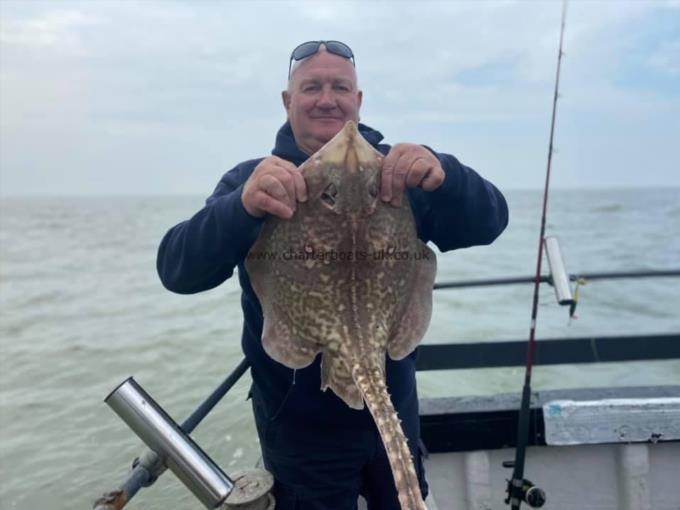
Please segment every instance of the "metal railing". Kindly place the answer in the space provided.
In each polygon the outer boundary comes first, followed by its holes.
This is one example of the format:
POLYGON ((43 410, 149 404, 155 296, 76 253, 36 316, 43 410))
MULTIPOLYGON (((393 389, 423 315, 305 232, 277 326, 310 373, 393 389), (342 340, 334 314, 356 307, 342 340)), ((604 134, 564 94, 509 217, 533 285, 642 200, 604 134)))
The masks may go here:
MULTIPOLYGON (((661 359, 680 358, 680 335, 658 335, 654 336, 561 339, 540 341, 536 356, 536 364, 577 363, 612 361, 629 361, 637 359, 661 359)), ((526 341, 465 344, 435 344, 421 345, 419 353, 418 370, 429 370, 523 365, 526 341)), ((155 452, 148 450, 133 461, 132 469, 119 487, 96 500, 94 510, 121 510, 141 488, 150 486, 167 468, 155 452)), ((189 435, 235 384, 251 365, 244 358, 232 372, 180 426, 189 435)), ((575 281, 630 278, 669 277, 680 276, 680 270, 651 270, 570 274, 568 279, 575 281)), ((533 283, 534 276, 435 283, 434 290, 533 283)), ((552 276, 545 275, 540 278, 541 282, 552 284, 552 276)))

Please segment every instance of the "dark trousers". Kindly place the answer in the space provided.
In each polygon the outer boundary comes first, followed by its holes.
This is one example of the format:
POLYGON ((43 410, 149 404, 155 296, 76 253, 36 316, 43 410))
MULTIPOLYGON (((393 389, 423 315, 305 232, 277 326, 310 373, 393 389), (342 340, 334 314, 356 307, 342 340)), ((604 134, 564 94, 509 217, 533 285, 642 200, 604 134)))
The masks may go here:
MULTIPOLYGON (((253 408, 265 466, 275 477, 274 493, 277 510, 356 510, 359 493, 365 498, 370 510, 400 510, 392 473, 381 439, 375 427, 346 429, 335 427, 322 430, 302 424, 268 419, 263 404, 253 397, 253 408)), ((427 485, 418 445, 419 427, 416 400, 414 413, 401 412, 402 425, 412 453, 423 496, 427 496, 427 485)))

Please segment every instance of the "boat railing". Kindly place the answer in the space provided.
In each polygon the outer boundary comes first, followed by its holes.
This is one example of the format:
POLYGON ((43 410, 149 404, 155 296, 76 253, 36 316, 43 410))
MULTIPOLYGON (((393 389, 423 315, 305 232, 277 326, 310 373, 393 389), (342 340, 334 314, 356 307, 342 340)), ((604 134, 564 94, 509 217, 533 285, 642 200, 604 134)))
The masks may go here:
MULTIPOLYGON (((551 365, 680 359, 680 334, 659 334, 655 335, 629 335, 594 337, 545 339, 536 342, 534 354, 534 365, 551 365)), ((417 371, 508 367, 523 366, 526 362, 527 340, 462 343, 430 343, 421 345, 418 350, 417 371)))
MULTIPOLYGON (((537 342, 534 364, 541 365, 669 359, 680 359, 680 333, 674 334, 550 339, 537 342)), ((428 343, 420 346, 416 365, 418 371, 520 366, 525 364, 527 341, 523 340, 514 341, 463 343, 428 343)), ((162 460, 154 451, 148 450, 132 462, 132 468, 119 488, 106 494, 95 501, 94 510, 121 510, 141 488, 150 486, 166 469, 162 460)), ((196 409, 180 426, 188 435, 195 429, 249 368, 249 362, 244 358, 227 377, 196 409)), ((568 276, 570 281, 629 278, 672 277, 680 276, 680 269, 572 274, 568 276)), ((435 283, 434 290, 533 283, 535 277, 502 278, 435 283)), ((541 282, 553 284, 553 274, 539 277, 541 282)))
MULTIPOLYGON (((660 277, 675 277, 680 276, 680 269, 671 269, 667 270, 647 270, 629 271, 609 272, 577 273, 568 275, 569 280, 573 282, 581 282, 594 280, 609 279, 643 278, 660 277)), ((536 280, 534 276, 523 276, 519 277, 511 277, 490 279, 468 280, 464 280, 444 282, 438 282, 434 284, 434 289, 445 289, 496 286, 532 283, 536 280)), ((553 275, 544 275, 539 278, 540 283, 546 283, 553 284, 553 275)))

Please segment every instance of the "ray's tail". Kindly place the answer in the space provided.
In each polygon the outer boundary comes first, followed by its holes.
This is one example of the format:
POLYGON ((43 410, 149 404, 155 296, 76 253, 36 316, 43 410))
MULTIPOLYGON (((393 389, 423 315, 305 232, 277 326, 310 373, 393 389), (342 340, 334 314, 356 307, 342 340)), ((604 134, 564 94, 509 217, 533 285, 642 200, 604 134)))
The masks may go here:
POLYGON ((353 378, 363 397, 376 424, 384 445, 389 460, 398 494, 398 497, 402 510, 427 510, 421 495, 420 488, 412 457, 398 417, 389 396, 382 371, 377 368, 368 368, 355 364, 352 370, 353 378))

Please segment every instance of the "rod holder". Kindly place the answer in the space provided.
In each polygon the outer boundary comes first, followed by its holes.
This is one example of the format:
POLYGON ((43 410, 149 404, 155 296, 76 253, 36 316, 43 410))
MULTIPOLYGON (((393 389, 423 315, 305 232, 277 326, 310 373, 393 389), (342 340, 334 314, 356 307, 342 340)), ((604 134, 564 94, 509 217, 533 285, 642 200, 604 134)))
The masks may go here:
POLYGON ((212 509, 221 505, 233 489, 234 483, 220 468, 172 419, 131 376, 106 397, 105 401, 118 415, 140 438, 150 448, 157 453, 168 467, 180 480, 207 508, 212 509))
POLYGON ((544 244, 551 275, 552 282, 555 292, 557 300, 560 305, 573 305, 575 302, 571 290, 569 276, 565 268, 561 254, 557 238, 553 236, 544 237, 544 244))

